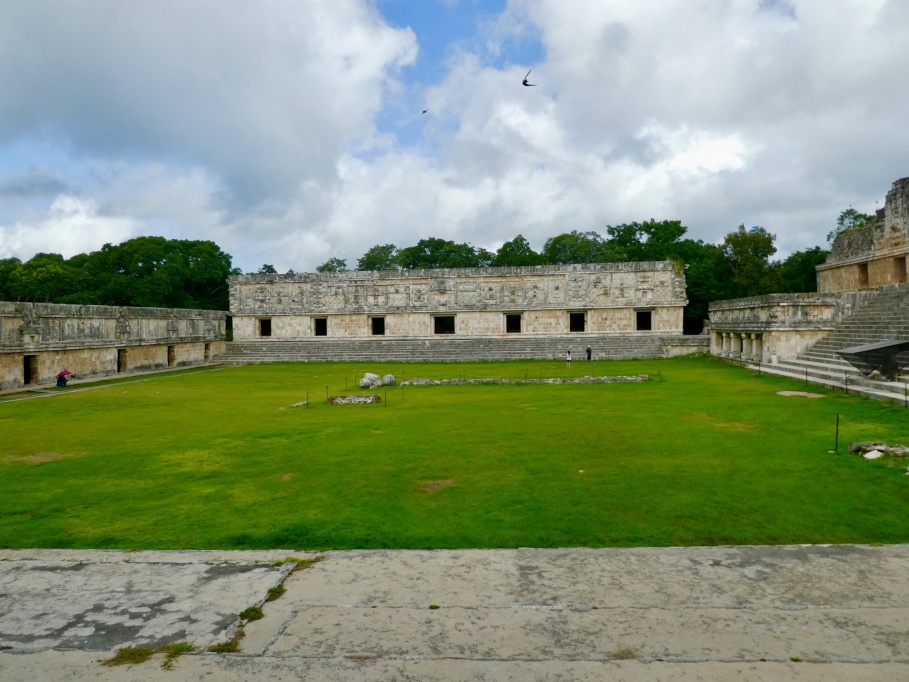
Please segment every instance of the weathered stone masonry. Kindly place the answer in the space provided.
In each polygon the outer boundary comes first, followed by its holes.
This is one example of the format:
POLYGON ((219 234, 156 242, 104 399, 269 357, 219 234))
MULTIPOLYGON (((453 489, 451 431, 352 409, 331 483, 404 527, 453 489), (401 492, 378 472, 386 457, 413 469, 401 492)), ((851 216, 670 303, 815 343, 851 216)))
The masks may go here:
MULTIPOLYGON (((886 197, 884 208, 878 210, 875 222, 869 226, 839 233, 824 264, 817 266, 818 293, 778 294, 710 303, 710 324, 711 352, 716 355, 747 361, 773 364, 782 359, 793 359, 804 353, 837 328, 844 320, 874 299, 883 287, 907 283, 907 257, 909 253, 909 177, 894 182, 886 197)), ((905 311, 893 310, 893 316, 904 316, 905 311)))
POLYGON ((380 338, 503 337, 515 335, 558 336, 576 333, 628 335, 645 334, 681 334, 683 310, 686 303, 684 272, 670 262, 559 265, 553 266, 278 275, 244 275, 230 278, 230 303, 235 340, 279 340, 323 337, 346 338, 380 338))
POLYGON ((200 364, 224 353, 226 312, 219 311, 185 310, 172 309, 0 302, 0 389, 14 388, 26 385, 54 383, 58 372, 67 369, 77 378, 108 375, 116 373, 200 364))
POLYGON ((818 281, 818 291, 824 293, 880 287, 907 282, 907 257, 909 253, 909 177, 894 182, 886 197, 884 207, 877 211, 875 220, 871 225, 838 234, 826 262, 817 267, 818 281))

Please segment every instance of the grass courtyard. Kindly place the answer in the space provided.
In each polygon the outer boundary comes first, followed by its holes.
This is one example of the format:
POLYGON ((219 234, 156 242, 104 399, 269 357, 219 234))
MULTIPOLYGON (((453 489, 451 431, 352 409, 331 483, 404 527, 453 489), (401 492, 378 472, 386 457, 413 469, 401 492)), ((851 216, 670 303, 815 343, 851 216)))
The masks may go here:
POLYGON ((845 452, 849 441, 878 440, 909 445, 909 412, 902 406, 876 402, 747 371, 707 356, 658 361, 576 362, 570 371, 559 361, 458 364, 279 364, 192 370, 68 388, 49 398, 0 401, 0 547, 236 549, 461 548, 651 546, 909 541, 909 460, 866 460, 845 452), (391 388, 380 405, 328 406, 324 394, 364 393, 353 386, 365 371, 434 378, 534 378, 598 375, 651 374, 647 383, 598 384, 476 385, 391 388), (780 389, 823 393, 823 399, 778 396, 780 389), (839 452, 832 455, 837 414, 841 415, 839 452), (308 398, 309 407, 290 407, 308 398))

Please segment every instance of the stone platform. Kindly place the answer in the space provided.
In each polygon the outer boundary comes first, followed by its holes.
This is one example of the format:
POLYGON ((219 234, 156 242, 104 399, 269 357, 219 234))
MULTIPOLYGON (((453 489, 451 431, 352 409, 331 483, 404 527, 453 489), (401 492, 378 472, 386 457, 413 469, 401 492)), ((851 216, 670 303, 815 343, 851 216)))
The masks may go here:
POLYGON ((296 552, 112 552, 0 549, 0 681, 25 680, 404 680, 826 680, 859 681, 909 679, 909 546, 842 546, 512 550, 296 552), (178 658, 172 670, 162 670, 163 654, 135 666, 101 667, 99 663, 123 646, 152 646, 186 640, 201 650, 178 658), (236 636, 240 611, 258 604, 266 616, 246 624, 239 654, 213 654, 203 649, 236 636), (297 572, 287 556, 324 559, 297 572), (283 583, 287 591, 275 601, 265 602, 269 589, 283 583))

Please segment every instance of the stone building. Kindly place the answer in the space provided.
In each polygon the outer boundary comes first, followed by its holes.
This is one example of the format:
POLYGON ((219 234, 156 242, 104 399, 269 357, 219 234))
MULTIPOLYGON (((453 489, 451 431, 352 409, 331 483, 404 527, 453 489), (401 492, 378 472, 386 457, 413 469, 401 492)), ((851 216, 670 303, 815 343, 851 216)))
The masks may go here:
MULTIPOLYGON (((776 364, 781 359, 791 360, 803 354, 840 326, 846 319, 872 304, 884 288, 904 284, 907 280, 907 255, 909 251, 909 177, 895 181, 886 196, 884 208, 878 210, 875 221, 869 226, 839 233, 824 264, 817 266, 818 293, 780 294, 714 302, 710 304, 710 322, 711 352, 716 355, 755 362, 776 364)), ((892 315, 906 319, 905 311, 895 310, 892 315)), ((893 327, 883 334, 892 336, 897 328, 893 327)))
POLYGON ((836 237, 830 254, 825 263, 817 267, 818 291, 823 293, 872 288, 905 283, 907 279, 907 255, 909 251, 909 177, 894 181, 891 190, 887 193, 884 207, 876 211, 876 219, 871 225, 839 233, 836 237))
POLYGON ((221 311, 0 302, 0 389, 54 383, 59 372, 67 368, 76 379, 127 372, 200 364, 224 353, 226 313, 221 311))
POLYGON ((404 338, 540 336, 576 334, 681 334, 686 295, 684 273, 670 262, 645 262, 521 267, 275 275, 241 275, 230 279, 230 304, 235 340, 325 338, 404 338))
POLYGON ((826 293, 773 294, 762 296, 713 302, 709 306, 711 347, 712 354, 750 362, 775 364, 780 359, 793 358, 803 353, 827 335, 869 298, 860 292, 842 292, 837 294, 826 293))

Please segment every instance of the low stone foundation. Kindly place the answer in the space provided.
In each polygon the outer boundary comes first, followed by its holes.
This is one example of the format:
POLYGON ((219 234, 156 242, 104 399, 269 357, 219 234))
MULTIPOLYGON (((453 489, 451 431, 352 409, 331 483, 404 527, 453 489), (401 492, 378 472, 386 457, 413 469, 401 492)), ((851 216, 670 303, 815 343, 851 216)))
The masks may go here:
POLYGON ((401 386, 479 385, 494 385, 511 384, 515 385, 532 384, 580 384, 603 383, 621 383, 644 382, 649 381, 649 374, 642 374, 633 376, 609 376, 593 377, 589 376, 574 378, 518 379, 499 379, 493 378, 432 380, 427 378, 415 378, 402 381, 401 386))

